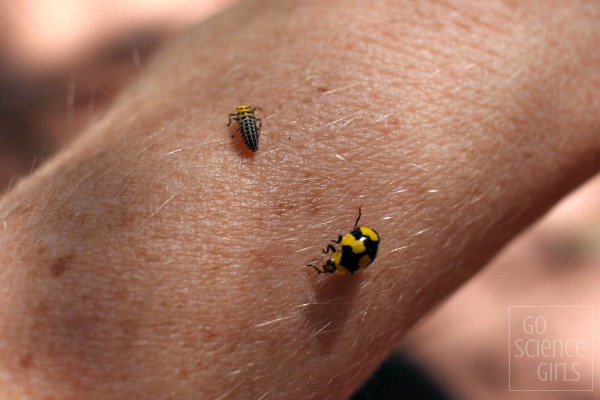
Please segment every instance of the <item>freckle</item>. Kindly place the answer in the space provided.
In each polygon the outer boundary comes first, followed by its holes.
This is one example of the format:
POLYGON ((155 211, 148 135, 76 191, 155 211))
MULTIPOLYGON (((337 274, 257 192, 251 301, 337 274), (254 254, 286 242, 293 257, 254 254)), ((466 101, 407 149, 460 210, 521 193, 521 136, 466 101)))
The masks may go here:
POLYGON ((31 352, 27 352, 27 353, 20 357, 19 362, 21 367, 25 369, 27 369, 31 367, 33 363, 33 356, 31 352))
POLYGON ((22 215, 25 215, 29 213, 32 209, 32 207, 30 203, 27 203, 18 208, 17 209, 16 211, 22 215))
POLYGON ((119 216, 119 220, 118 221, 117 226, 121 227, 125 227, 131 224, 135 219, 131 213, 132 212, 126 211, 122 211, 119 216))
POLYGON ((185 380, 185 379, 189 378, 189 371, 183 368, 178 371, 178 374, 180 378, 185 380))
POLYGON ((73 259, 73 258, 72 254, 68 256, 63 256, 58 258, 54 261, 50 267, 51 274, 55 277, 57 277, 61 275, 69 266, 73 259))

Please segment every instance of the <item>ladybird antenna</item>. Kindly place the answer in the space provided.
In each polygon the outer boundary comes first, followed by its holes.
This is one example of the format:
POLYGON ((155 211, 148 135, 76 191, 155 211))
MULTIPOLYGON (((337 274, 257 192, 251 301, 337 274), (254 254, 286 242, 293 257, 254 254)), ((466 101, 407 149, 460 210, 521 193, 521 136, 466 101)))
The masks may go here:
POLYGON ((361 208, 363 207, 359 206, 359 210, 357 219, 354 226, 356 228, 358 225, 358 223, 361 217, 362 211, 361 213, 361 208))

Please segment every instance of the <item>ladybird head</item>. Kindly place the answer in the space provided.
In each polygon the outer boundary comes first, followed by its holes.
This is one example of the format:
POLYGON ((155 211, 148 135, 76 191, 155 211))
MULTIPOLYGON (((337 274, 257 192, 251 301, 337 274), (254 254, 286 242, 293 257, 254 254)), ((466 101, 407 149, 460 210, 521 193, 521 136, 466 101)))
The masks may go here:
POLYGON ((323 266, 323 272, 329 273, 333 273, 336 272, 337 269, 336 264, 334 259, 329 259, 323 266))
POLYGON ((236 108, 237 113, 245 113, 250 112, 252 111, 252 107, 245 105, 241 105, 236 108))

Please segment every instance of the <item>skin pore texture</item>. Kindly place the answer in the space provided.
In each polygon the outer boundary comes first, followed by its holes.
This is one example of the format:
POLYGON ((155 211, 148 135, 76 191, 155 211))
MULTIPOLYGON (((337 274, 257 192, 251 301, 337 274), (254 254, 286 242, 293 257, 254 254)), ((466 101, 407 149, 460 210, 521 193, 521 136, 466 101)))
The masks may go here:
POLYGON ((362 384, 421 316, 481 268, 505 243, 540 216, 562 196, 594 174, 600 165, 600 29, 600 3, 592 2, 302 1, 254 1, 245 2, 195 27, 167 44, 99 121, 33 175, 23 180, 0 200, 0 398, 106 399, 127 398, 162 399, 345 399, 362 384), (366 270, 353 275, 319 275, 305 264, 326 260, 320 249, 352 228, 360 205, 362 210, 361 224, 374 228, 382 236, 377 260, 366 270), (259 152, 250 152, 226 120, 240 103, 258 107, 263 126, 259 152))

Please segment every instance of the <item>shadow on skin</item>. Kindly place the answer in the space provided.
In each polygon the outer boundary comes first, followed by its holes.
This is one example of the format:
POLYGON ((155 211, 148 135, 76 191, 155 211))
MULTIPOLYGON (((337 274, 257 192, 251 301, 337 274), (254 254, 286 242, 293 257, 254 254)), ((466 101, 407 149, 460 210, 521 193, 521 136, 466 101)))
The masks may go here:
POLYGON ((354 275, 349 274, 343 275, 323 275, 322 281, 318 282, 315 281, 314 287, 315 293, 315 299, 305 310, 306 317, 314 332, 312 336, 317 340, 323 354, 329 353, 331 348, 342 331, 344 326, 350 315, 358 288, 362 280, 359 273, 354 275))

